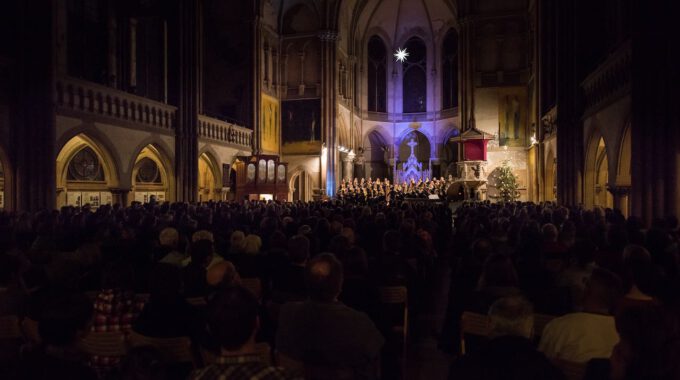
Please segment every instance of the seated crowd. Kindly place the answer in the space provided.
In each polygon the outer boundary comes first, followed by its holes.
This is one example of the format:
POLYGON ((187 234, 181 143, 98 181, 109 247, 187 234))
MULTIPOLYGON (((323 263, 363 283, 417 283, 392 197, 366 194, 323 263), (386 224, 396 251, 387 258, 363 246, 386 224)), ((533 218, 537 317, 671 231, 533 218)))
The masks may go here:
POLYGON ((0 317, 17 316, 23 335, 12 349, 2 351, 0 378, 96 378, 106 379, 149 378, 243 379, 322 378, 347 376, 366 379, 399 376, 400 335, 392 329, 395 323, 403 323, 403 312, 380 304, 380 286, 404 286, 415 297, 422 273, 451 238, 451 211, 443 205, 361 206, 339 202, 315 202, 294 204, 213 202, 202 204, 135 205, 131 207, 105 206, 96 209, 66 207, 59 211, 30 214, 0 214, 0 288, 0 317), (120 333, 129 342, 126 355, 92 354, 85 343, 100 333, 120 333), (170 340, 184 337, 191 342, 192 363, 180 363, 161 350, 134 342, 158 339, 170 340), (277 355, 260 355, 262 343, 277 355), (285 369, 271 365, 288 363, 285 369))
POLYGON ((380 289, 402 285, 408 290, 410 320, 424 310, 433 266, 447 262, 452 266, 447 311, 441 333, 441 348, 456 355, 449 374, 450 379, 563 379, 563 363, 582 365, 586 379, 678 379, 680 360, 680 267, 678 222, 672 218, 656 221, 646 230, 636 218, 626 219, 619 212, 521 203, 466 203, 453 212, 445 205, 374 202, 367 205, 346 201, 282 203, 268 202, 143 205, 72 208, 33 214, 0 214, 0 317, 16 316, 21 325, 21 337, 1 346, 0 378, 147 379, 183 378, 200 379, 386 379, 407 378, 400 367, 402 336, 393 326, 404 323, 401 311, 381 302, 380 289), (98 333, 122 333, 128 344, 124 355, 92 355, 83 343, 98 333), (190 343, 190 360, 184 363, 153 344, 134 343, 183 339, 190 343), (460 332, 466 313, 485 316, 489 332, 475 338, 460 332), (539 314, 552 316, 547 324, 538 326, 539 314))

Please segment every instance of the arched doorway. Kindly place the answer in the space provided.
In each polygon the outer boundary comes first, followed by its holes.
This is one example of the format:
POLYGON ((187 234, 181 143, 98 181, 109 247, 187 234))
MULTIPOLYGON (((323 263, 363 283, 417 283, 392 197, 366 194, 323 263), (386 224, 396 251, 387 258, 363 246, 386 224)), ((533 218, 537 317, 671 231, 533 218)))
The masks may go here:
POLYGON ((68 206, 83 206, 89 204, 93 209, 102 205, 114 203, 111 189, 118 187, 118 176, 111 155, 99 144, 84 134, 80 134, 70 139, 61 149, 56 159, 57 171, 57 207, 68 206))
POLYGON ((312 198, 312 182, 310 177, 308 173, 304 170, 300 170, 292 175, 289 184, 289 199, 294 202, 299 201, 310 201, 312 198))
POLYGON ((556 183, 556 173, 557 165, 556 161, 555 156, 552 150, 549 150, 548 154, 546 158, 544 169, 545 170, 544 181, 544 201, 555 201, 556 199, 557 184, 556 183))
POLYGON ((364 142, 364 147, 365 169, 364 171, 365 177, 378 178, 386 178, 388 175, 388 169, 386 160, 386 156, 389 151, 389 146, 386 139, 382 135, 380 132, 374 130, 367 135, 364 142))
POLYGON ((608 160, 605 143, 603 138, 599 139, 596 156, 595 198, 594 199, 594 206, 607 207, 613 207, 613 201, 612 194, 607 190, 609 175, 609 169, 608 160))
POLYGON ((171 181, 167 164, 158 149, 152 145, 148 145, 141 150, 136 159, 132 173, 133 193, 133 199, 138 202, 147 203, 153 199, 160 203, 170 199, 170 185, 171 181))
POLYGON ((221 187, 219 186, 217 181, 221 178, 216 162, 208 153, 203 153, 199 158, 198 167, 199 171, 198 176, 198 202, 206 202, 212 200, 221 200, 221 187))
POLYGON ((443 143, 443 147, 441 156, 442 164, 441 176, 448 178, 449 175, 455 178, 458 176, 457 164, 459 157, 459 143, 450 140, 452 138, 460 135, 459 129, 455 128, 448 133, 446 138, 443 143))

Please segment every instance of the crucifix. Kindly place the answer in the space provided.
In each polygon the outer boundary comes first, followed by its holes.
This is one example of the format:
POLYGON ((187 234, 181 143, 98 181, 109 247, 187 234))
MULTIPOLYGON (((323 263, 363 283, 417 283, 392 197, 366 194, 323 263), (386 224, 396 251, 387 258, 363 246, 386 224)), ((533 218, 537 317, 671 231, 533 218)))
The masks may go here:
POLYGON ((415 146, 419 145, 418 144, 414 139, 411 139, 407 144, 409 147, 410 145, 411 152, 411 156, 415 156, 414 151, 415 146))

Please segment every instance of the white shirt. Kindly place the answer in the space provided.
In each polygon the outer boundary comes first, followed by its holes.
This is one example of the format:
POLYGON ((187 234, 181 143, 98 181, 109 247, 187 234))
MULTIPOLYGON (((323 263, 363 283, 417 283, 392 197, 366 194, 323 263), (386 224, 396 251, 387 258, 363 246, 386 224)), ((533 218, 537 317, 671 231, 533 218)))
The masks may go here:
POLYGON ((538 349, 548 357, 575 362, 586 362, 594 358, 610 358, 614 346, 619 342, 619 337, 615 327, 615 320, 613 316, 580 312, 576 312, 557 318, 548 323, 543 332, 538 349))

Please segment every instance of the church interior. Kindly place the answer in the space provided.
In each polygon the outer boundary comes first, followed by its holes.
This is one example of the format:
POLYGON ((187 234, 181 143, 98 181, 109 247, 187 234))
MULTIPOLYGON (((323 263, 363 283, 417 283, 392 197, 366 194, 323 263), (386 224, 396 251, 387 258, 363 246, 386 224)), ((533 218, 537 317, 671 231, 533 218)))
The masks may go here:
MULTIPOLYGON (((332 250, 334 235, 345 235, 363 249, 388 250, 388 232, 406 231, 402 218, 411 218, 418 233, 437 223, 450 225, 445 233, 430 231, 433 256, 418 256, 415 275, 421 282, 408 290, 416 316, 413 335, 428 337, 407 346, 404 320, 402 356, 395 354, 396 372, 384 362, 377 376, 347 378, 483 378, 448 367, 461 352, 440 341, 457 339, 462 321, 450 325, 438 319, 461 318, 451 298, 463 287, 456 275, 468 260, 463 252, 486 252, 485 243, 515 252, 526 246, 522 217, 537 221, 537 240, 553 230, 576 241, 561 248, 537 244, 551 252, 588 251, 583 240, 592 241, 601 252, 628 252, 646 264, 643 244, 650 252, 667 289, 680 289, 680 235, 675 217, 680 215, 680 120, 675 109, 679 103, 680 40, 671 1, 584 0, 4 0, 0 6, 0 233, 1 268, 17 252, 45 249, 47 228, 56 236, 75 237, 73 252, 86 252, 96 241, 101 255, 111 237, 103 220, 117 220, 120 240, 138 243, 112 245, 141 251, 150 233, 160 247, 159 232, 172 227, 186 246, 184 268, 197 237, 186 232, 208 230, 216 251, 232 252, 238 233, 270 251, 279 232, 291 253, 304 244, 313 253, 321 254, 325 243, 347 268, 344 256, 332 250), (664 251, 648 241, 661 224, 670 242, 664 251), (614 250, 616 233, 629 233, 624 243, 614 250), (654 257, 656 249, 674 256, 666 261, 654 257), (303 230, 313 246, 294 240, 303 230), (328 239, 316 227, 319 218, 325 221, 328 239), (419 188, 425 199, 407 201, 419 188), (485 233, 492 237, 478 244, 473 238, 485 233), (505 237, 503 248, 493 238, 497 232, 505 237), (365 231, 385 233, 370 240, 365 231)), ((262 279, 263 299, 275 300, 275 280, 267 274, 262 279)), ((609 268, 629 284, 638 275, 625 272, 627 260, 609 268)), ((256 277, 242 261, 234 260, 236 277, 256 277)), ((20 268, 34 268, 41 259, 28 255, 20 268)), ((60 250, 67 242, 54 238, 50 250, 60 250)), ((332 375, 316 376, 307 367, 306 378, 336 378, 332 375)), ((628 377, 591 377, 599 379, 634 379, 628 366, 628 377)), ((522 308, 511 299, 507 310, 522 308)), ((653 295, 660 305, 666 292, 653 295)), ((321 257, 321 264, 332 266, 331 259, 321 257)), ((540 256, 543 265, 556 258, 540 256)), ((205 373, 192 378, 218 378, 205 373)), ((508 263, 496 261, 498 272, 508 263)))

